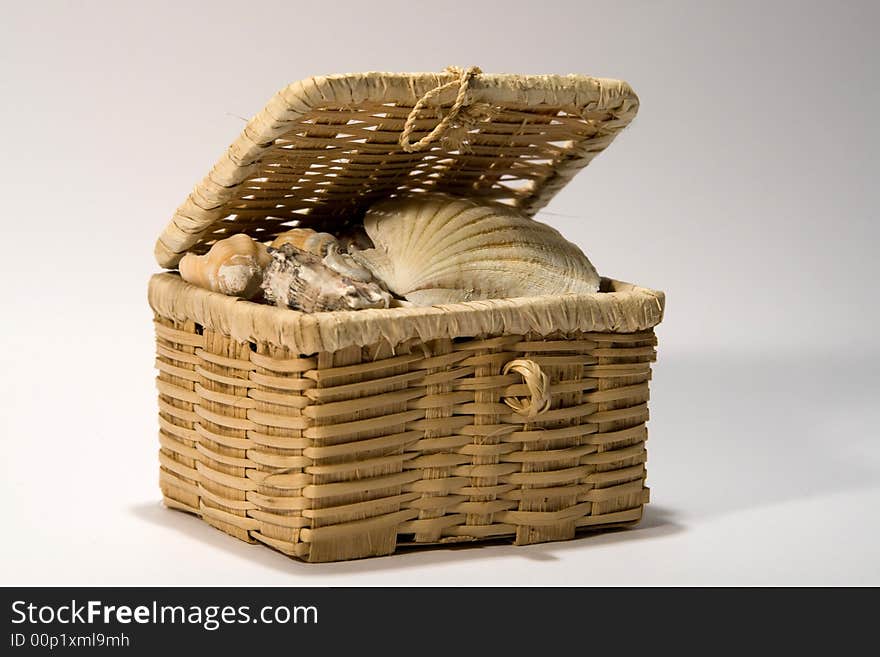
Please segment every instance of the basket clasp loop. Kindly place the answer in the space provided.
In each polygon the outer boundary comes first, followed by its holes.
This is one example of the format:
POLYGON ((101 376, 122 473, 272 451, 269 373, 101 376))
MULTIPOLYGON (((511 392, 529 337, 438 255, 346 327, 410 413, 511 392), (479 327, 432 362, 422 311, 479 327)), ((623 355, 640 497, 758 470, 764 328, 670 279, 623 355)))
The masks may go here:
POLYGON ((502 367, 502 374, 507 374, 511 371, 517 372, 522 376, 530 394, 529 399, 510 396, 502 398, 504 402, 517 413, 528 418, 534 418, 548 410, 551 405, 550 383, 549 378, 535 361, 527 359, 516 359, 508 362, 502 367))

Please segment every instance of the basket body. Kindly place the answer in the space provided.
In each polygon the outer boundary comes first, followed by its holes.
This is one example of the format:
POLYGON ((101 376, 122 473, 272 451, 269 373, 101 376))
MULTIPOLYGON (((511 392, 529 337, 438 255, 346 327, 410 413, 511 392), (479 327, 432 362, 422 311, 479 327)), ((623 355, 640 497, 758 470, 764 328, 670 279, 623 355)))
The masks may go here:
MULTIPOLYGON (((266 340, 267 336, 288 334, 288 328, 263 322, 260 335, 231 336, 228 323, 238 326, 247 321, 223 313, 253 314, 266 308, 191 287, 168 274, 155 276, 150 291, 156 324, 160 436, 160 484, 167 506, 196 514, 214 526, 245 541, 262 543, 312 563, 390 554, 400 545, 502 539, 524 544, 573 538, 580 531, 638 522, 648 498, 645 476, 648 385, 656 341, 651 327, 629 332, 571 330, 453 335, 449 323, 436 327, 447 336, 425 339, 406 337, 392 347, 388 340, 307 354, 266 340), (529 395, 518 373, 501 374, 504 365, 515 358, 536 362, 550 380, 550 408, 532 419, 513 411, 503 399, 529 395)), ((490 325, 499 309, 474 303, 450 307, 443 316, 454 319, 458 306, 490 325)), ((638 299, 647 324, 659 322, 663 298, 642 294, 638 299)), ((593 296, 623 298, 635 291, 593 296)), ((393 309, 380 319, 394 326, 393 309)))

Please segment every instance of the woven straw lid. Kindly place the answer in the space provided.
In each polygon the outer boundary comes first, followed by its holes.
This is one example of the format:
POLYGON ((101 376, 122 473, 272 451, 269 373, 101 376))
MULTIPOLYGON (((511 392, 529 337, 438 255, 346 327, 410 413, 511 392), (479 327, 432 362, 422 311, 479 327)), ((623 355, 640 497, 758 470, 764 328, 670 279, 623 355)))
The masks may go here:
POLYGON ((395 195, 437 191, 512 204, 532 216, 583 167, 608 146, 637 113, 638 98, 626 82, 581 76, 485 74, 475 67, 466 70, 451 68, 442 73, 365 73, 313 77, 284 88, 257 114, 176 212, 155 245, 155 257, 161 266, 173 269, 186 251, 205 252, 214 241, 242 231, 264 242, 296 225, 331 231, 360 218, 372 202, 395 195))

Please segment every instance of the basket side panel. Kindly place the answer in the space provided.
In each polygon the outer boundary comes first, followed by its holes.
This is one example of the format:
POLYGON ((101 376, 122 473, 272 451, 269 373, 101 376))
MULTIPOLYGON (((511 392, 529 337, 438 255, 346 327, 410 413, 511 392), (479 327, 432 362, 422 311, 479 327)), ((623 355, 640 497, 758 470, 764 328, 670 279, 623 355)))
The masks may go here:
POLYGON ((519 465, 518 504, 516 508, 523 524, 517 524, 515 543, 519 545, 574 538, 576 515, 566 513, 573 509, 580 513, 589 513, 589 507, 578 506, 578 473, 584 469, 580 459, 590 448, 583 448, 591 428, 587 418, 595 409, 595 405, 585 402, 583 394, 596 386, 594 380, 584 374, 585 367, 596 362, 590 352, 596 342, 582 339, 576 334, 570 335, 558 334, 544 337, 534 334, 526 336, 528 347, 524 346, 523 357, 538 363, 550 379, 552 397, 551 412, 555 411, 554 419, 526 422, 517 435, 519 449, 507 456, 510 461, 519 465), (554 471, 564 472, 558 481, 547 481, 554 471), (541 523, 529 524, 529 518, 542 519, 541 523))
POLYGON ((463 521, 457 526, 446 528, 445 535, 473 540, 506 536, 513 533, 514 528, 502 515, 516 504, 501 497, 516 486, 504 478, 518 467, 501 461, 506 450, 504 439, 514 427, 506 421, 511 417, 510 408, 501 401, 503 386, 499 380, 501 369, 507 362, 517 357, 518 352, 511 346, 523 338, 517 334, 496 337, 478 336, 474 340, 459 341, 454 349, 467 356, 460 365, 473 368, 473 374, 462 382, 471 386, 473 391, 473 403, 460 403, 456 409, 457 414, 471 418, 471 423, 461 430, 470 437, 469 443, 455 450, 457 454, 468 459, 464 464, 457 467, 454 472, 468 481, 458 492, 467 498, 460 510, 464 515, 463 521))
POLYGON ((427 409, 425 419, 410 422, 406 427, 422 432, 426 437, 407 448, 415 456, 404 465, 420 477, 403 488, 421 495, 403 506, 419 511, 419 516, 398 526, 400 544, 415 544, 511 537, 519 544, 570 539, 581 529, 628 524, 639 520, 647 497, 644 470, 648 384, 655 343, 653 331, 630 334, 573 333, 569 334, 484 336, 427 345, 435 354, 411 366, 423 374, 424 396, 410 405, 427 409), (516 357, 535 361, 549 377, 551 408, 532 420, 514 412, 503 403, 505 398, 528 396, 529 390, 517 374, 501 375, 503 365, 516 357))
POLYGON ((155 320, 157 351, 155 366, 158 371, 156 382, 159 400, 160 486, 166 504, 170 507, 198 514, 200 506, 199 477, 197 470, 198 454, 196 450, 198 439, 195 428, 198 419, 193 410, 198 399, 195 389, 198 376, 194 370, 199 361, 194 352, 203 346, 203 337, 196 332, 196 325, 193 321, 178 322, 156 315, 155 320))
POLYGON ((176 322, 156 314, 156 323, 160 437, 160 485, 167 506, 200 515, 208 524, 249 543, 259 541, 288 554, 301 557, 306 554, 300 536, 301 529, 312 524, 302 513, 309 505, 301 491, 311 480, 305 469, 312 462, 305 454, 309 441, 302 435, 307 422, 302 410, 312 402, 303 393, 316 384, 302 375, 316 366, 316 360, 293 355, 287 350, 266 345, 240 342, 190 321, 176 322))
POLYGON ((597 377, 597 389, 587 396, 597 404, 597 411, 590 420, 596 425, 596 431, 589 439, 598 449, 590 458, 596 470, 587 478, 593 489, 584 496, 593 502, 592 512, 579 526, 587 527, 618 522, 632 522, 640 519, 642 506, 648 501, 649 491, 645 486, 647 453, 645 447, 647 432, 650 366, 656 357, 656 339, 653 330, 634 334, 592 334, 598 345, 594 352, 597 358, 593 371, 597 377))

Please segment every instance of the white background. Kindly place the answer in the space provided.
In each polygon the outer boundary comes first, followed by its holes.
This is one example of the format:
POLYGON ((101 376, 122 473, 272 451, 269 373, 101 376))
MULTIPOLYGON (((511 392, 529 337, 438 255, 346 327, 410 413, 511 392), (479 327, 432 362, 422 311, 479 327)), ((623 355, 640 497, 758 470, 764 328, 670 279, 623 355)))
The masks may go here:
POLYGON ((880 448, 878 440, 877 164, 880 54, 874 32, 880 18, 877 3, 549 2, 365 3, 23 3, 5 8, 0 33, 3 223, 6 239, 0 266, 5 282, 0 360, 0 440, 4 513, 0 584, 389 584, 880 584, 880 448), (541 216, 583 247, 602 273, 667 291, 668 303, 652 391, 648 471, 653 500, 639 528, 564 543, 423 551, 358 562, 307 565, 227 536, 193 518, 164 509, 159 502, 152 327, 145 297, 154 241, 177 205, 272 94, 287 83, 316 74, 371 70, 440 70, 450 64, 479 65, 488 72, 579 73, 627 79, 641 96, 640 116, 612 147, 560 193, 541 216))

